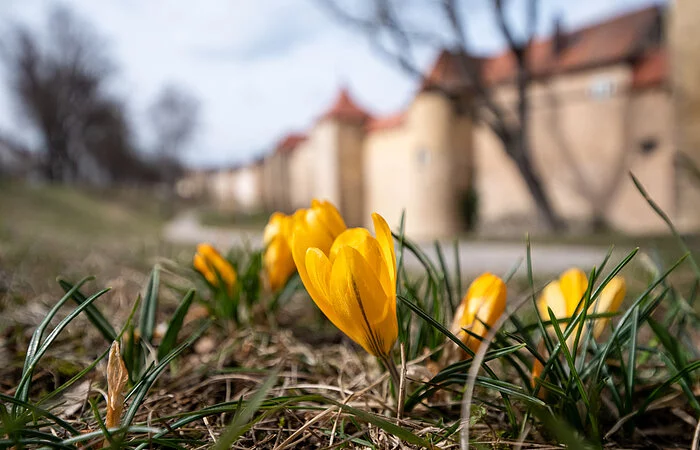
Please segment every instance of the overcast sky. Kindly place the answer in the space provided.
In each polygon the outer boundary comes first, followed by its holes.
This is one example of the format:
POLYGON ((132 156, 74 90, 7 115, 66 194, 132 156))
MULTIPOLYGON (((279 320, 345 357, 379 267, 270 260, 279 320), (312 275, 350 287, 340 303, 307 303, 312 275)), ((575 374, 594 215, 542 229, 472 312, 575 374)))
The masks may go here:
MULTIPOLYGON (((407 105, 416 87, 416 82, 373 49, 364 35, 340 23, 319 5, 321 0, 66 0, 61 2, 94 27, 106 40, 106 48, 120 69, 114 81, 115 88, 128 102, 132 122, 136 124, 142 142, 148 142, 143 112, 164 83, 176 83, 190 90, 201 102, 201 124, 196 137, 185 156, 189 163, 197 166, 244 162, 271 149, 275 142, 288 131, 305 131, 334 99, 340 85, 348 86, 355 98, 373 114, 391 113, 407 105)), ((559 15, 565 27, 575 27, 664 0, 541 0, 539 34, 549 33, 554 16, 559 15)), ((461 0, 471 51, 491 54, 502 48, 503 42, 493 19, 493 13, 488 0, 461 0)), ((0 0, 0 33, 6 33, 12 23, 20 22, 40 30, 44 26, 47 13, 59 2, 51 0, 0 0)), ((27 137, 26 124, 16 117, 3 70, 0 88, 0 129, 27 137)), ((404 0, 408 19, 440 29, 441 21, 422 6, 431 1, 404 0)), ((416 51, 415 60, 422 67, 428 67, 436 53, 428 48, 416 51)), ((512 20, 518 24, 521 11, 512 9, 512 20)), ((524 0, 510 0, 515 8, 524 4, 524 0)))

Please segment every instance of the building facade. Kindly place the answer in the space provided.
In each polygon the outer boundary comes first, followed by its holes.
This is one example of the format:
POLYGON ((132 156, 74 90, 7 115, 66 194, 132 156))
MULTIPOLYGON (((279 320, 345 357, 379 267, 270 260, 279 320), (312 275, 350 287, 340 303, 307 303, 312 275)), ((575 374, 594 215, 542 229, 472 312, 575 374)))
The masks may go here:
MULTIPOLYGON (((418 239, 452 235, 473 226, 487 233, 531 230, 541 225, 537 209, 521 173, 484 117, 490 114, 473 83, 478 83, 511 123, 517 123, 516 63, 510 52, 487 58, 476 58, 449 51, 442 51, 405 109, 386 117, 375 117, 355 102, 347 90, 342 88, 334 102, 305 133, 294 133, 283 138, 259 166, 259 189, 246 191, 247 200, 231 201, 244 211, 259 208, 289 212, 309 205, 311 198, 324 198, 337 205, 349 225, 369 225, 371 212, 380 212, 392 227, 397 227, 405 210, 406 233, 418 239), (477 80, 463 71, 466 62, 477 68, 477 80)), ((690 47, 670 52, 665 35, 664 9, 648 8, 570 32, 557 31, 553 37, 532 43, 527 52, 528 134, 534 168, 556 212, 575 229, 602 223, 629 233, 654 233, 666 228, 633 186, 628 172, 634 173, 661 208, 689 229, 699 228, 700 220, 692 195, 700 197, 697 180, 679 179, 677 161, 679 136, 683 137, 687 154, 700 160, 700 142, 689 144, 699 126, 687 126, 685 135, 676 126, 678 114, 691 117, 685 110, 700 111, 695 103, 679 105, 672 94, 671 57, 698 60, 690 47), (693 182, 695 195, 685 192, 693 182)), ((230 193, 223 178, 209 175, 210 188, 234 200, 240 187, 229 179, 230 193)), ((688 16, 672 19, 686 27, 700 20, 700 11, 689 20, 692 0, 687 1, 688 16)), ((686 80, 699 80, 690 76, 698 70, 697 64, 684 75, 686 80)))

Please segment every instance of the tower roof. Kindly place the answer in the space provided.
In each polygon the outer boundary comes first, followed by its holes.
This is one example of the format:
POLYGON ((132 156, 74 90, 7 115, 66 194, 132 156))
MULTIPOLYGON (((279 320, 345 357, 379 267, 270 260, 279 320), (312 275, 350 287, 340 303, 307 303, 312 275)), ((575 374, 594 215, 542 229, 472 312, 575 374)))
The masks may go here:
POLYGON ((460 52, 452 52, 444 48, 439 55, 431 69, 423 79, 420 90, 443 89, 450 92, 458 92, 469 86, 468 75, 465 71, 466 65, 471 64, 478 64, 480 60, 460 52))
POLYGON ((331 108, 321 117, 345 121, 358 121, 362 122, 370 117, 369 113, 359 106, 357 104, 352 98, 347 88, 341 88, 335 101, 331 108))
POLYGON ((275 153, 289 153, 293 151, 300 144, 305 140, 306 140, 307 136, 301 133, 289 133, 281 139, 278 143, 275 148, 275 153))

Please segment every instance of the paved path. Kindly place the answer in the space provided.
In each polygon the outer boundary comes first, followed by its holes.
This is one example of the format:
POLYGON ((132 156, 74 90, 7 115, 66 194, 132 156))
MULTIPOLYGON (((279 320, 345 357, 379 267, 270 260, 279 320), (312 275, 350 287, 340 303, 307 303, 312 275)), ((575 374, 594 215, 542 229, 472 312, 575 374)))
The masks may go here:
MULTIPOLYGON (((508 274, 520 261, 519 274, 526 275, 525 244, 510 242, 486 242, 465 240, 460 242, 458 250, 461 270, 464 276, 473 276, 488 270, 500 275, 508 274)), ((251 230, 209 227, 202 226, 193 213, 186 213, 177 217, 167 225, 164 231, 165 238, 173 242, 192 244, 203 242, 209 242, 216 247, 224 249, 239 245, 248 245, 252 247, 260 247, 262 240, 262 230, 251 230)), ((572 266, 577 266, 587 270, 601 263, 607 252, 607 248, 575 245, 532 244, 532 259, 533 271, 539 276, 553 276, 572 266)), ((443 247, 445 259, 449 269, 454 270, 455 265, 454 246, 450 244, 443 247)), ((422 249, 437 265, 438 259, 433 244, 423 244, 422 249)), ((407 253, 406 266, 410 268, 419 266, 418 260, 407 253)), ((626 252, 618 250, 613 257, 616 262, 626 252)))

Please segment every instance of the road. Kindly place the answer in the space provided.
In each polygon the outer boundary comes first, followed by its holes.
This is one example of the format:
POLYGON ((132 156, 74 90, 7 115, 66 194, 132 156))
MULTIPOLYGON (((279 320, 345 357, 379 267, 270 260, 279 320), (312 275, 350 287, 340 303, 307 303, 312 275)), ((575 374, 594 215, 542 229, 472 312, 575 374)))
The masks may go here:
MULTIPOLYGON (((507 274, 520 263, 517 274, 526 275, 526 249, 524 244, 512 242, 488 242, 469 240, 459 241, 458 250, 462 276, 471 277, 487 271, 502 275, 507 274)), ((166 226, 164 232, 165 239, 174 242, 194 245, 200 242, 208 242, 221 250, 242 245, 254 248, 259 247, 262 241, 262 230, 253 230, 207 227, 201 225, 194 213, 186 213, 177 217, 166 226)), ((531 253, 533 270, 539 277, 556 275, 570 267, 577 266, 587 271, 601 263, 607 252, 607 248, 576 245, 544 244, 533 244, 531 253)), ((454 246, 450 244, 443 247, 446 265, 451 272, 455 270, 454 246)), ((433 244, 421 244, 421 249, 437 264, 438 258, 433 244)), ((418 260, 407 253, 406 268, 414 268, 419 266, 418 260)), ((612 261, 619 261, 625 250, 617 250, 612 261)))

